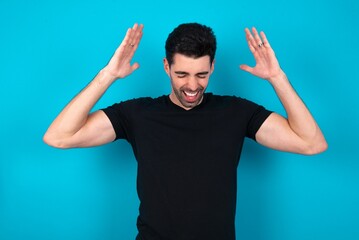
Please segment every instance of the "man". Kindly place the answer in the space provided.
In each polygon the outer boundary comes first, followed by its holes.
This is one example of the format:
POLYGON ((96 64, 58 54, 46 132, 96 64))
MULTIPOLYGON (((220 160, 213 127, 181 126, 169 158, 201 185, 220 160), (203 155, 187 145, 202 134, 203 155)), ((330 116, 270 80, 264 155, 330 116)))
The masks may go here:
POLYGON ((306 154, 315 154, 324 151, 327 147, 326 141, 314 119, 285 76, 264 33, 258 34, 257 29, 245 29, 246 37, 250 49, 256 61, 255 67, 240 65, 241 69, 266 80, 272 85, 289 116, 285 118, 252 102, 238 97, 220 96, 205 92, 210 76, 214 69, 214 60, 216 48, 216 40, 211 28, 198 24, 181 24, 170 34, 166 42, 166 57, 164 61, 164 68, 171 81, 172 91, 169 95, 156 98, 142 98, 126 101, 101 110, 89 113, 94 105, 116 79, 122 79, 129 75, 139 67, 139 63, 130 63, 142 37, 143 25, 135 25, 128 30, 124 39, 107 65, 98 74, 89 85, 72 100, 57 117, 46 132, 43 140, 49 145, 60 148, 88 147, 105 144, 117 139, 125 139, 132 145, 138 164, 138 174, 137 178, 140 206, 137 224, 139 233, 136 239, 202 239, 235 240, 236 174, 244 137, 248 137, 265 146, 278 150, 306 154))

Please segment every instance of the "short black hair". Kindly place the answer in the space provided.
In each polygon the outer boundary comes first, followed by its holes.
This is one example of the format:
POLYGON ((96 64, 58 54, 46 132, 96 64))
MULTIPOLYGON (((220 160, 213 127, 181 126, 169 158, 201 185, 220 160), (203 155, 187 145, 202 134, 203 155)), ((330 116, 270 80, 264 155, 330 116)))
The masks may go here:
POLYGON ((181 24, 172 31, 169 35, 166 41, 165 47, 167 60, 170 66, 173 62, 173 56, 177 53, 182 54, 189 57, 197 58, 209 55, 211 65, 214 59, 216 50, 216 38, 212 29, 204 25, 196 23, 184 23, 186 24, 181 24))

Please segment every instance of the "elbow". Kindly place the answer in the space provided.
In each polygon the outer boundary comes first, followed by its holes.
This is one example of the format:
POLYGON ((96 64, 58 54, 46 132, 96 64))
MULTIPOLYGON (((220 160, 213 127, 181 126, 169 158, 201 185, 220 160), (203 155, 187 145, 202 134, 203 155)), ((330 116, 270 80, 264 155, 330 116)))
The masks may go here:
POLYGON ((66 149, 70 148, 64 141, 59 138, 52 136, 48 132, 44 134, 43 138, 43 142, 52 147, 60 149, 66 149))
POLYGON ((303 154, 308 155, 314 155, 319 154, 327 150, 328 149, 328 145, 325 139, 322 140, 312 144, 308 145, 304 151, 303 154))

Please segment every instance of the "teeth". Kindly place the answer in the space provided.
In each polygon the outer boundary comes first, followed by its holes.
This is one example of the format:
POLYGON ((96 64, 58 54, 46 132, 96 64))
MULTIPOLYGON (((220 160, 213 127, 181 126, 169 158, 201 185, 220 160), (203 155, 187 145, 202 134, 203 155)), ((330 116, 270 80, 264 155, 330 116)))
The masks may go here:
POLYGON ((188 96, 192 97, 196 96, 198 92, 191 93, 186 91, 185 90, 185 94, 188 96))

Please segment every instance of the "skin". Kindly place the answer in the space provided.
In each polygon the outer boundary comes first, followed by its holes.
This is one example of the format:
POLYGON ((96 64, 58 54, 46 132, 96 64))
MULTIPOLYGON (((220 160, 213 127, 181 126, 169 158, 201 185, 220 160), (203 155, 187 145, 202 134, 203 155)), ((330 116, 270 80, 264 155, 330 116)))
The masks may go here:
POLYGON ((260 78, 267 80, 273 87, 287 114, 287 118, 274 113, 269 116, 257 132, 256 137, 257 142, 263 145, 277 150, 305 154, 310 155, 322 152, 327 149, 327 143, 319 127, 308 109, 295 91, 279 64, 274 52, 270 45, 264 31, 259 34, 253 26, 252 34, 248 28, 245 29, 246 37, 249 48, 255 58, 256 64, 253 68, 247 65, 241 65, 240 68, 260 78))
POLYGON ((169 77, 171 81, 172 91, 170 95, 171 101, 177 105, 187 110, 189 110, 194 107, 201 103, 203 96, 208 84, 210 75, 211 75, 214 69, 214 63, 210 63, 210 56, 204 56, 196 59, 180 54, 175 54, 173 58, 173 62, 171 67, 166 59, 164 59, 164 68, 169 77))
MULTIPOLYGON (((274 112, 268 117, 257 132, 256 137, 257 142, 265 146, 278 150, 310 155, 320 153, 327 149, 327 144, 323 135, 316 122, 303 102, 293 88, 280 66, 273 50, 263 31, 259 34, 254 27, 251 32, 247 27, 245 31, 248 46, 256 61, 256 65, 252 67, 244 64, 240 65, 241 69, 267 81, 271 84, 287 113, 287 119, 274 112)), ((63 109, 50 126, 44 136, 44 140, 47 144, 59 148, 67 148, 96 146, 112 142, 115 138, 115 133, 111 123, 102 110, 89 114, 92 108, 114 81, 124 78, 139 68, 139 63, 130 64, 142 37, 143 25, 135 25, 128 30, 125 37, 109 62, 85 88, 63 109)), ((171 81, 172 90, 170 94, 171 101, 186 110, 190 110, 201 102, 210 77, 214 69, 214 62, 210 63, 209 56, 194 58, 175 53, 173 65, 169 65, 167 59, 164 59, 164 68, 171 81)))

